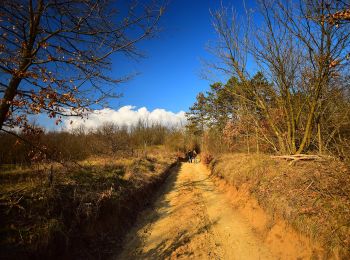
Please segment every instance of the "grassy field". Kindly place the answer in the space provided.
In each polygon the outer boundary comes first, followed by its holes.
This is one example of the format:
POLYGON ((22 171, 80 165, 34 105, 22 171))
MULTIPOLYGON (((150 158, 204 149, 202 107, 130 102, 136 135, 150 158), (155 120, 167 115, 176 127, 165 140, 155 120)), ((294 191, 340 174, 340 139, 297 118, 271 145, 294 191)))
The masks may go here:
POLYGON ((339 161, 330 159, 322 162, 310 161, 300 161, 293 165, 281 159, 274 159, 267 155, 225 154, 214 159, 210 165, 213 174, 225 180, 237 189, 248 187, 250 193, 271 216, 284 219, 297 230, 320 242, 330 255, 337 255, 347 260, 350 254, 350 173, 348 168, 339 161))
POLYGON ((16 167, 9 165, 2 165, 0 175, 1 185, 0 190, 0 245, 1 249, 0 258, 7 258, 18 259, 47 257, 51 258, 72 257, 82 257, 90 259, 103 258, 113 253, 110 248, 117 250, 124 233, 130 227, 137 216, 137 212, 145 206, 165 177, 167 168, 178 159, 175 155, 164 151, 162 147, 151 148, 147 153, 134 158, 94 157, 74 164, 67 167, 57 164, 52 164, 53 174, 51 174, 51 164, 35 165, 31 167, 16 167))

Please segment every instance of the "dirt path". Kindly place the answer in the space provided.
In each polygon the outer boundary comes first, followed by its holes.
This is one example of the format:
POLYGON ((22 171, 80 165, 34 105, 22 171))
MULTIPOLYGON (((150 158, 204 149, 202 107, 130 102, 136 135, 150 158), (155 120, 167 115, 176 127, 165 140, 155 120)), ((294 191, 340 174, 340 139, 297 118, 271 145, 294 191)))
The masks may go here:
POLYGON ((174 170, 167 180, 154 207, 143 212, 139 218, 136 226, 128 235, 124 249, 117 259, 186 259, 190 258, 197 259, 276 259, 255 235, 247 223, 232 207, 228 201, 226 195, 218 192, 209 176, 209 171, 201 164, 195 164, 183 163, 179 168, 174 170))

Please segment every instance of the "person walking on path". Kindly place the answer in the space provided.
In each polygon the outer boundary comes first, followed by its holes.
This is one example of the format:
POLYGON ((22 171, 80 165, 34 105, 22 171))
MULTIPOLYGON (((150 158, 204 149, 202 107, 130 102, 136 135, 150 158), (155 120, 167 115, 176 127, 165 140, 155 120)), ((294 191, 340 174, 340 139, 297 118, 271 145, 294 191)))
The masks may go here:
POLYGON ((192 155, 193 161, 195 164, 197 161, 196 156, 197 158, 197 153, 195 149, 192 151, 192 155))
POLYGON ((192 163, 192 160, 193 154, 191 150, 187 152, 188 162, 191 163, 192 163))

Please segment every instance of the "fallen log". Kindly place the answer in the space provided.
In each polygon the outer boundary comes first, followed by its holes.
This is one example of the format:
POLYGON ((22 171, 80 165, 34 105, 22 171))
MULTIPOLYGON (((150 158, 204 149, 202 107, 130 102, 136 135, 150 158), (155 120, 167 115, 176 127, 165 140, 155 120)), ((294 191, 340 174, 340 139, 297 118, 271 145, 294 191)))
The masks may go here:
POLYGON ((271 158, 278 159, 283 159, 289 161, 290 161, 290 165, 298 161, 304 160, 305 161, 325 161, 325 157, 318 155, 299 154, 298 154, 294 155, 285 155, 275 156, 271 156, 271 158))

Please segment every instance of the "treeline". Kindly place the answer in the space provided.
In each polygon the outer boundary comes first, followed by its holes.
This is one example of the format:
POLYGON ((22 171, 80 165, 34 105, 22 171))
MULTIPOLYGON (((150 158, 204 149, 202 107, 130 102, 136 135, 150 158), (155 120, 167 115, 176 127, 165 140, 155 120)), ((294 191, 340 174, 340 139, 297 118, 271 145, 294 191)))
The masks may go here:
MULTIPOLYGON (((231 78, 226 84, 220 83, 215 83, 210 86, 210 90, 205 93, 198 93, 196 102, 187 114, 189 122, 187 127, 190 133, 202 138, 203 149, 213 153, 218 153, 227 151, 262 152, 273 153, 285 151, 279 145, 279 140, 269 123, 267 117, 256 104, 256 100, 249 96, 243 84, 236 78, 231 78)), ((307 147, 304 152, 330 153, 345 157, 350 156, 350 98, 349 91, 339 89, 331 95, 326 108, 320 116, 313 121, 313 130, 310 134, 307 147)), ((283 112, 283 107, 279 106, 278 96, 270 95, 272 86, 261 73, 257 73, 249 83, 252 88, 260 88, 261 92, 265 92, 265 104, 267 105, 273 121, 282 131, 282 146, 285 145, 286 153, 292 153, 288 138, 288 123, 285 119, 283 112)), ((298 130, 294 136, 296 146, 300 146, 305 129, 307 108, 299 108, 298 130)), ((305 105, 305 97, 300 93, 292 97, 305 105)))
POLYGON ((145 152, 151 146, 163 145, 167 151, 182 153, 191 145, 191 141, 185 137, 183 130, 176 128, 171 128, 163 126, 159 124, 152 124, 140 121, 137 125, 129 127, 125 126, 119 126, 112 122, 107 123, 95 129, 89 129, 81 126, 71 131, 58 131, 54 132, 39 130, 34 133, 21 132, 17 133, 0 133, 0 164, 30 164, 37 161, 40 162, 47 160, 52 161, 74 161, 86 159, 90 156, 116 156, 120 157, 125 156, 137 156, 145 152))
POLYGON ((255 27, 249 23, 251 18, 249 12, 242 17, 238 17, 225 8, 213 13, 214 27, 218 36, 218 41, 214 49, 220 62, 214 67, 228 73, 230 79, 225 83, 213 83, 208 92, 198 94, 197 99, 187 115, 189 122, 188 129, 194 134, 202 138, 204 147, 214 153, 229 150, 258 151, 286 154, 315 153, 331 153, 343 158, 350 158, 350 92, 349 88, 350 76, 349 72, 350 48, 350 25, 345 21, 334 21, 332 14, 350 7, 343 1, 290 1, 288 5, 283 1, 273 4, 269 1, 258 1, 259 8, 253 16, 261 18, 259 25, 255 27), (247 68, 247 60, 254 61, 261 71, 252 75, 252 70, 247 68))

